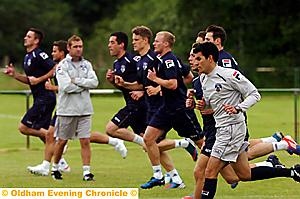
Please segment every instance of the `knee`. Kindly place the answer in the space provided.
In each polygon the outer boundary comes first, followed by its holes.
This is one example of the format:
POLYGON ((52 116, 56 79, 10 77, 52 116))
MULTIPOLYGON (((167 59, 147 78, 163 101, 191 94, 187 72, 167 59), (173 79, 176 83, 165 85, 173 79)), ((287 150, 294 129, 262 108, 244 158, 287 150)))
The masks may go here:
POLYGON ((27 135, 27 132, 26 134, 28 127, 27 128, 24 124, 20 123, 18 127, 18 129, 20 132, 21 133, 24 135, 27 135))
POLYGON ((109 122, 106 126, 106 134, 112 137, 115 137, 115 129, 111 123, 109 122))

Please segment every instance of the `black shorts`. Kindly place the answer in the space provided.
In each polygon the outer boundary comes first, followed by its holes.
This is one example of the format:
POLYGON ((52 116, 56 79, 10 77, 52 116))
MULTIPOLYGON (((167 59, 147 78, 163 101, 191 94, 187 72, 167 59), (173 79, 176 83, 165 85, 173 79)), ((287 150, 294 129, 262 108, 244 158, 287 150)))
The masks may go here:
POLYGON ((165 107, 160 107, 158 111, 155 113, 150 122, 149 125, 150 126, 163 130, 164 134, 168 134, 166 133, 173 128, 177 132, 179 136, 184 137, 190 138, 194 141, 197 141, 204 137, 203 136, 203 135, 201 127, 193 110, 182 108, 174 110, 171 110, 165 107))
POLYGON ((132 107, 126 106, 121 109, 120 109, 118 113, 115 114, 111 120, 114 124, 115 124, 120 128, 127 128, 130 126, 134 132, 136 134, 140 135, 141 133, 145 133, 146 127, 147 127, 146 120, 146 111, 147 111, 145 107, 132 107))
POLYGON ((34 103, 33 105, 26 113, 23 117, 21 121, 21 123, 28 127, 28 128, 32 128, 38 130, 41 128, 48 129, 51 121, 52 114, 56 104, 55 101, 52 103, 45 104, 43 103, 34 103))

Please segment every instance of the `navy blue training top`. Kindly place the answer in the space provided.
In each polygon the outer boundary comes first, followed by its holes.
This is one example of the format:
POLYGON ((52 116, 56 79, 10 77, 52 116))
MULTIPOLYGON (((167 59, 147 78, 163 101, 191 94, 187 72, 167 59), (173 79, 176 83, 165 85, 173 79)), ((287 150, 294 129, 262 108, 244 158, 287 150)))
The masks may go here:
MULTIPOLYGON (((44 52, 41 49, 37 48, 32 51, 27 53, 24 58, 23 68, 26 75, 29 76, 40 77, 46 74, 55 66, 55 62, 44 52)), ((41 82, 36 85, 30 85, 30 88, 35 102, 44 103, 52 103, 56 98, 55 93, 46 89, 45 88, 45 81, 44 81, 42 82, 41 82)))
POLYGON ((171 52, 169 52, 159 58, 161 62, 158 67, 157 76, 161 78, 166 80, 173 79, 177 79, 177 88, 174 90, 168 89, 162 86, 161 88, 164 101, 164 106, 171 109, 176 109, 183 108, 185 107, 186 93, 186 88, 184 84, 182 76, 182 72, 180 71, 180 67, 182 67, 179 62, 175 55, 171 52))
MULTIPOLYGON (((133 55, 127 52, 122 56, 122 57, 114 61, 113 67, 115 75, 121 76, 125 82, 131 82, 138 81, 137 70, 136 62, 133 58, 133 55)), ((140 103, 144 103, 144 97, 143 97, 138 100, 133 100, 130 95, 131 90, 127 89, 123 87, 119 87, 120 90, 122 91, 124 99, 126 103, 126 105, 140 105, 140 103)))

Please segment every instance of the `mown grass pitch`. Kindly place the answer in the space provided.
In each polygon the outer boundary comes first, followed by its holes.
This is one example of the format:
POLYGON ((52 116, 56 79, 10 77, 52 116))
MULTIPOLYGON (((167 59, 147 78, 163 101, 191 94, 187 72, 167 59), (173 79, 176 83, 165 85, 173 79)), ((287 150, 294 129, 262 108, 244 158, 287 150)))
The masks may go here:
MULTIPOLYGON (((0 133, 1 137, 0 146, 0 187, 116 187, 138 187, 152 176, 152 170, 147 155, 141 148, 134 144, 126 142, 128 150, 128 157, 124 160, 110 145, 102 145, 92 144, 92 171, 95 175, 96 182, 83 182, 80 155, 80 148, 77 141, 69 141, 69 149, 65 157, 72 169, 71 173, 64 174, 64 181, 55 181, 50 177, 34 176, 26 171, 27 165, 34 165, 40 163, 43 158, 43 145, 39 139, 35 138, 30 138, 30 150, 25 148, 25 137, 20 134, 17 130, 17 126, 21 118, 25 111, 25 97, 20 95, 0 95, 1 104, 0 109, 0 133)), ((254 106, 248 113, 248 120, 251 137, 257 138, 270 135, 275 131, 279 130, 293 135, 293 95, 267 94, 263 93, 261 102, 254 106)), ((299 183, 296 183, 291 179, 280 178, 254 182, 248 182, 240 183, 234 191, 226 184, 222 178, 219 178, 218 188, 216 198, 300 198, 299 183)), ((194 163, 184 149, 175 149, 170 152, 177 169, 180 173, 187 187, 181 190, 166 190, 162 187, 156 187, 150 190, 139 190, 141 199, 158 198, 181 198, 182 196, 191 194, 194 186, 193 171, 194 163)), ((95 112, 93 119, 93 130, 103 131, 107 122, 118 109, 123 106, 123 101, 121 97, 105 96, 92 96, 95 112)), ((285 165, 289 167, 300 162, 300 156, 290 156, 285 151, 275 153, 285 165)), ((170 132, 167 137, 177 138, 176 133, 170 132)), ((265 157, 252 161, 255 162, 267 158, 265 157)))

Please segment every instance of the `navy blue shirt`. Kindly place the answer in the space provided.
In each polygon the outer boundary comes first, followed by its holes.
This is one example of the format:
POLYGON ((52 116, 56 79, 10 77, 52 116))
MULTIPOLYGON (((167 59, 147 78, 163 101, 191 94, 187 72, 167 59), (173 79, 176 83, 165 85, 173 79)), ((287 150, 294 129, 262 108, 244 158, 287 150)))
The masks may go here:
MULTIPOLYGON (((156 71, 158 71, 158 68, 160 61, 157 57, 157 55, 154 51, 150 50, 146 54, 135 60, 137 60, 137 67, 139 80, 137 81, 142 84, 145 90, 147 86, 151 86, 155 87, 159 86, 158 84, 152 81, 147 78, 148 73, 148 69, 152 70, 155 68, 156 71)), ((153 95, 149 96, 145 93, 146 98, 146 102, 147 104, 148 110, 154 111, 158 109, 162 104, 163 102, 163 98, 159 92, 157 95, 153 95)))
POLYGON ((217 65, 225 68, 232 68, 236 70, 240 71, 240 68, 238 64, 234 58, 233 59, 232 55, 224 50, 220 50, 222 51, 219 51, 219 58, 217 62, 217 65))
MULTIPOLYGON (((134 58, 133 55, 127 52, 122 56, 122 57, 114 61, 113 67, 115 75, 121 76, 125 82, 130 82, 138 81, 137 71, 136 60, 132 59, 134 58)), ((144 97, 143 97, 138 100, 133 100, 130 95, 131 90, 127 89, 123 87, 119 87, 120 90, 122 91, 124 99, 125 99, 126 105, 140 105, 140 103, 144 102, 144 97)))
POLYGON ((185 108, 186 92, 186 87, 184 84, 181 70, 180 69, 180 64, 178 60, 175 55, 171 52, 168 52, 160 58, 161 62, 158 67, 157 76, 165 80, 173 79, 177 79, 177 88, 174 90, 168 89, 162 86, 161 88, 164 101, 164 106, 171 109, 185 108))
MULTIPOLYGON (((32 51, 27 53, 24 58, 23 68, 26 75, 29 76, 40 77, 46 74, 55 66, 55 62, 44 52, 41 49, 37 48, 32 51)), ((44 103, 52 103, 55 99, 56 97, 54 92, 49 90, 45 89, 45 81, 41 82, 36 85, 30 85, 30 88, 35 102, 44 103)))

